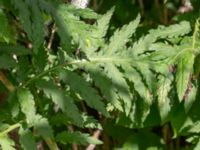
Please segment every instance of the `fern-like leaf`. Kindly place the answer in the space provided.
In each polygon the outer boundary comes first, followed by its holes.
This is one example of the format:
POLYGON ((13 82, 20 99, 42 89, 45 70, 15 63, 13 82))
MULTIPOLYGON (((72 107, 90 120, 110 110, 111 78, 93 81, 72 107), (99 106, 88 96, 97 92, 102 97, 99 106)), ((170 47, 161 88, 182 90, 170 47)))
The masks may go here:
POLYGON ((38 114, 36 114, 35 103, 33 99, 33 96, 29 90, 25 89, 19 89, 18 92, 18 98, 21 108, 22 112, 25 114, 27 122, 29 127, 34 127, 38 135, 40 135, 44 138, 52 138, 53 136, 53 132, 50 125, 49 124, 47 119, 38 114))
POLYGON ((24 150, 36 150, 37 148, 36 143, 33 136, 32 132, 28 129, 24 129, 21 127, 19 132, 20 138, 20 142, 24 150))
POLYGON ((136 19, 128 24, 128 25, 123 26, 120 30, 115 31, 114 35, 110 38, 110 40, 109 44, 105 49, 105 51, 108 51, 107 54, 113 54, 118 52, 118 50, 121 50, 129 40, 129 39, 133 34, 138 26, 140 22, 140 15, 138 15, 136 19))
POLYGON ((52 83, 54 82, 42 80, 38 82, 37 81, 37 86, 44 91, 44 92, 48 97, 52 99, 52 100, 67 116, 67 117, 71 118, 73 122, 77 125, 82 126, 83 122, 83 120, 79 111, 77 107, 74 103, 74 100, 69 96, 68 96, 61 90, 52 83))
POLYGON ((142 80, 141 75, 134 69, 129 66, 128 65, 125 71, 125 72, 127 79, 131 81, 134 85, 134 89, 136 90, 143 100, 141 103, 143 103, 147 104, 147 107, 142 109, 141 112, 143 112, 144 115, 143 116, 141 120, 143 120, 144 121, 149 113, 151 104, 152 104, 152 100, 153 100, 149 90, 145 85, 142 80))
POLYGON ((2 42, 11 43, 15 43, 15 37, 12 33, 12 31, 10 27, 7 19, 6 16, 2 10, 1 8, 0 10, 0 23, 1 21, 0 30, 0 41, 2 42))
POLYGON ((28 35, 28 36, 31 41, 32 37, 31 37, 32 35, 31 20, 30 21, 31 15, 31 11, 30 13, 29 8, 27 4, 22 0, 17 1, 15 0, 11 0, 11 2, 14 6, 19 12, 19 18, 23 27, 23 28, 28 35))
POLYGON ((135 55, 141 54, 148 50, 151 45, 158 39, 162 38, 171 37, 169 38, 181 36, 187 34, 191 31, 191 28, 189 22, 184 21, 178 24, 172 25, 168 27, 164 27, 162 26, 157 29, 152 30, 151 29, 147 35, 139 39, 139 41, 135 43, 134 44, 132 48, 134 52, 135 55))
POLYGON ((160 114, 161 120, 164 122, 166 120, 171 109, 170 102, 170 97, 169 99, 168 94, 171 88, 172 80, 173 79, 171 76, 171 78, 160 76, 159 79, 158 86, 158 90, 157 94, 158 98, 158 106, 160 114))
POLYGON ((32 42, 34 51, 37 55, 38 49, 38 47, 42 44, 44 35, 43 26, 44 23, 43 22, 42 14, 39 8, 38 1, 39 0, 25 0, 27 1, 21 0, 18 1, 12 0, 12 2, 15 7, 19 12, 19 17, 22 25, 25 31, 28 35, 29 40, 32 42))
POLYGON ((193 71, 194 57, 194 55, 192 53, 188 52, 186 52, 182 59, 179 60, 178 65, 176 77, 176 84, 179 100, 182 101, 184 99, 185 93, 188 87, 188 85, 190 81, 191 75, 193 71))
POLYGON ((6 69, 15 67, 17 63, 16 62, 13 58, 13 57, 9 55, 3 54, 4 55, 0 55, 0 68, 2 69, 6 69))
POLYGON ((2 150, 15 150, 14 145, 15 147, 15 145, 14 141, 10 139, 7 135, 3 136, 0 136, 0 145, 2 150))
POLYGON ((36 117, 35 115, 33 119, 34 123, 33 121, 33 126, 35 130, 36 134, 40 135, 41 136, 45 139, 47 138, 51 138, 52 140, 53 136, 53 132, 52 128, 49 124, 48 120, 40 115, 36 115, 36 117))
POLYGON ((26 118, 28 124, 32 124, 33 123, 33 119, 36 114, 36 112, 34 98, 30 91, 26 89, 19 89, 17 95, 18 95, 18 99, 21 107, 21 111, 25 114, 26 118))
POLYGON ((124 76, 118 69, 115 65, 111 64, 108 63, 105 67, 105 71, 110 79, 111 79, 113 86, 114 84, 117 91, 114 91, 118 93, 119 97, 121 100, 122 101, 123 101, 122 105, 124 105, 124 113, 125 111, 126 115, 128 115, 131 109, 132 103, 132 98, 130 93, 131 93, 129 89, 129 86, 128 86, 124 76))
POLYGON ((14 45, 2 43, 0 43, 0 55, 3 54, 12 55, 14 54, 18 56, 25 55, 29 55, 33 53, 28 49, 23 46, 19 45, 14 45))
POLYGON ((114 8, 112 8, 112 9, 107 12, 107 13, 100 17, 97 21, 97 28, 94 32, 93 30, 94 34, 93 32, 94 35, 93 36, 97 38, 104 38, 107 32, 109 25, 109 23, 114 11, 114 8))
POLYGON ((59 133, 56 137, 56 140, 61 143, 65 144, 70 143, 75 143, 84 145, 91 144, 98 145, 103 143, 99 140, 89 136, 89 134, 85 134, 80 132, 72 132, 74 133, 66 132, 61 132, 63 133, 59 133))
POLYGON ((97 65, 87 65, 87 67, 85 69, 89 72, 91 77, 94 81, 95 85, 101 90, 103 97, 104 98, 113 106, 120 111, 124 111, 121 103, 120 100, 118 93, 117 94, 118 88, 117 90, 118 85, 113 82, 110 79, 105 72, 102 72, 102 69, 97 65))
POLYGON ((108 116, 108 113, 103 102, 102 101, 101 97, 98 95, 97 91, 96 91, 85 81, 79 76, 76 74, 72 72, 67 70, 64 70, 60 72, 60 79, 64 81, 65 83, 70 85, 70 88, 74 91, 79 93, 80 95, 90 107, 95 109, 102 113, 106 116, 108 116))

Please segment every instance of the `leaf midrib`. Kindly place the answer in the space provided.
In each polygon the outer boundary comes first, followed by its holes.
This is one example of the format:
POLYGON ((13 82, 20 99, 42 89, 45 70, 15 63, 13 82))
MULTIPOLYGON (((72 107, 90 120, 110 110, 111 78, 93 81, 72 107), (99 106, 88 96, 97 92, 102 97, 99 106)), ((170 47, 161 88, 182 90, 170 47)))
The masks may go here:
POLYGON ((58 69, 65 67, 69 65, 84 64, 86 64, 91 63, 89 64, 96 63, 116 63, 116 62, 121 64, 124 63, 129 63, 137 61, 140 61, 132 58, 126 58, 120 57, 122 58, 116 57, 92 57, 94 58, 84 59, 74 60, 68 61, 50 68, 47 70, 40 73, 34 77, 28 80, 20 86, 25 87, 29 85, 34 81, 46 75, 47 74, 52 72, 58 69))

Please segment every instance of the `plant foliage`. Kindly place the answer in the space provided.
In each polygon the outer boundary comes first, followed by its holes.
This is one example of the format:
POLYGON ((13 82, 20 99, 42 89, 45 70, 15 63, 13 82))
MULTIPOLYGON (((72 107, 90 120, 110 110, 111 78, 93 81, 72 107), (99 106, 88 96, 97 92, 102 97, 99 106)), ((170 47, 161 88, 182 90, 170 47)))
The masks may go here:
POLYGON ((118 133, 111 133, 119 127, 125 134, 127 130, 139 129, 143 128, 144 130, 132 135, 128 133, 126 138, 120 140, 125 143, 121 145, 123 149, 134 149, 158 148, 165 149, 158 136, 148 131, 144 132, 148 127, 163 125, 169 122, 172 129, 174 138, 181 136, 187 137, 192 149, 197 143, 196 150, 199 146, 199 114, 198 110, 199 100, 199 73, 200 39, 199 34, 200 22, 197 17, 195 23, 185 20, 166 26, 161 25, 137 37, 137 32, 142 24, 140 15, 126 25, 113 30, 110 21, 115 10, 114 6, 106 14, 98 14, 91 9, 80 9, 70 4, 51 0, 13 0, 9 1, 3 0, 0 9, 0 77, 2 92, 6 93, 7 97, 0 107, 0 144, 2 150, 11 150, 19 148, 27 150, 37 149, 38 142, 45 141, 50 149, 65 149, 74 144, 86 146, 90 144, 99 145, 106 141, 91 136, 93 129, 102 130, 117 139, 118 133), (142 137, 150 141, 152 136, 156 138, 150 142, 143 144, 142 137), (15 132, 19 137, 19 141, 11 137, 15 132))

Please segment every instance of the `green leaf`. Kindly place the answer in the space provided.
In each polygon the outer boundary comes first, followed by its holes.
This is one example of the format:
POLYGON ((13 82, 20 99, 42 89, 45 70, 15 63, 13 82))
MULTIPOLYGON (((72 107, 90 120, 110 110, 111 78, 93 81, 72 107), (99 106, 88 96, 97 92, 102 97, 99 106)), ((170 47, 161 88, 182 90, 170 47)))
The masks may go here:
POLYGON ((112 83, 115 87, 114 91, 115 89, 116 91, 114 92, 117 92, 119 97, 123 103, 124 107, 124 113, 125 111, 126 115, 128 115, 131 109, 132 105, 132 100, 131 93, 129 89, 129 87, 127 83, 123 74, 119 70, 116 66, 110 63, 108 63, 107 65, 106 63, 105 69, 104 67, 105 72, 110 79, 111 79, 112 83))
POLYGON ((139 102, 141 103, 145 103, 142 105, 147 107, 143 107, 143 109, 141 111, 142 115, 142 119, 141 117, 142 123, 145 120, 150 111, 150 107, 152 103, 152 99, 153 100, 149 90, 148 89, 143 82, 142 79, 141 75, 133 68, 132 67, 127 65, 126 67, 125 74, 128 80, 129 80, 134 84, 134 88, 138 93, 141 97, 142 99, 143 100, 139 102))
POLYGON ((32 133, 29 129, 24 129, 21 127, 19 131, 20 137, 20 142, 24 150, 37 150, 37 146, 32 133))
POLYGON ((32 32, 31 21, 30 17, 31 19, 31 11, 30 13, 29 8, 27 4, 22 0, 17 0, 19 1, 13 0, 11 0, 11 2, 14 6, 16 10, 17 9, 19 11, 19 15, 18 15, 20 20, 23 27, 23 28, 28 35, 28 36, 31 41, 32 32))
POLYGON ((80 9, 72 5, 63 5, 68 11, 69 12, 75 15, 76 16, 77 16, 87 19, 96 19, 100 16, 95 12, 94 11, 94 10, 88 8, 84 9, 80 9))
POLYGON ((162 61, 177 54, 180 50, 179 50, 178 46, 172 46, 168 44, 159 42, 152 44, 150 47, 151 50, 154 51, 150 56, 149 59, 155 61, 161 60, 162 61))
POLYGON ((84 115, 83 117, 84 119, 84 127, 94 129, 98 129, 102 130, 102 127, 98 120, 94 119, 94 117, 84 115))
POLYGON ((143 80, 145 81, 142 81, 146 84, 149 91, 151 95, 155 95, 156 85, 156 81, 155 76, 153 72, 150 70, 156 70, 156 71, 158 70, 154 69, 155 67, 155 65, 151 62, 147 60, 139 59, 140 60, 135 59, 138 61, 133 64, 133 65, 136 69, 140 73, 143 80))
POLYGON ((36 110, 35 105, 34 98, 30 91, 27 89, 19 89, 17 93, 19 104, 20 102, 21 111, 25 114, 26 118, 28 124, 31 124, 35 121, 33 120, 36 114, 36 110))
POLYGON ((0 123, 0 131, 3 131, 9 128, 10 125, 8 124, 2 123, 2 120, 0 123))
MULTIPOLYGON (((162 26, 158 26, 160 27, 156 30, 156 32, 158 36, 158 37, 162 38, 166 38, 167 37, 172 38, 182 36, 189 33, 191 31, 191 27, 189 22, 187 21, 183 21, 178 24, 171 25, 167 27, 162 26)), ((155 31, 152 31, 154 30, 150 31, 150 33, 155 31)))
POLYGON ((190 78, 192 77, 190 77, 193 71, 194 58, 194 54, 191 53, 191 52, 187 52, 182 56, 183 58, 179 60, 177 68, 176 79, 176 85, 179 101, 182 101, 183 100, 186 93, 187 88, 188 90, 188 85, 191 79, 190 78))
POLYGON ((140 38, 139 41, 134 43, 132 48, 134 52, 134 55, 142 54, 143 53, 150 48, 150 47, 153 43, 157 41, 157 39, 163 39, 169 37, 171 38, 174 37, 182 36, 189 33, 191 30, 191 28, 189 22, 185 21, 183 21, 178 24, 170 25, 169 27, 159 26, 157 29, 151 30, 148 32, 150 33, 145 36, 140 38))
POLYGON ((14 145, 15 147, 15 145, 14 141, 10 139, 7 135, 3 136, 0 136, 0 145, 2 149, 3 150, 15 150, 14 145))
POLYGON ((172 108, 172 112, 170 114, 171 124, 173 131, 173 137, 175 138, 179 135, 180 131, 182 128, 186 120, 187 116, 186 112, 185 112, 183 103, 180 103, 182 104, 176 105, 176 106, 173 110, 172 108))
POLYGON ((77 125, 82 126, 83 122, 83 120, 79 111, 77 107, 74 103, 74 100, 68 95, 61 90, 53 84, 54 83, 50 81, 40 80, 40 81, 36 83, 38 87, 42 89, 47 96, 52 99, 53 102, 64 112, 67 116, 68 117, 77 125))
POLYGON ((18 56, 21 55, 28 55, 32 53, 30 49, 25 48, 24 46, 18 45, 14 45, 2 43, 0 43, 0 55, 3 54, 9 55, 13 55, 14 54, 18 56))
POLYGON ((44 138, 53 138, 53 131, 50 125, 49 124, 48 120, 40 115, 36 115, 35 117, 34 115, 33 122, 34 120, 33 125, 36 133, 44 138))
POLYGON ((200 74, 200 54, 199 54, 195 57, 194 68, 194 75, 197 76, 200 74))
POLYGON ((29 90, 25 89, 19 89, 17 95, 18 93, 18 99, 23 113, 25 114, 27 122, 29 126, 30 127, 34 127, 37 133, 38 134, 45 138, 48 137, 52 138, 53 136, 53 132, 50 125, 49 126, 48 120, 40 115, 36 114, 35 104, 33 99, 33 95, 31 94, 29 90))
POLYGON ((42 46, 41 45, 38 49, 38 53, 35 55, 34 56, 33 62, 36 68, 39 72, 42 72, 47 65, 48 63, 48 59, 47 50, 44 50, 46 49, 42 46))
POLYGON ((87 39, 86 40, 86 45, 88 46, 84 46, 80 47, 84 50, 85 53, 86 51, 86 55, 89 56, 95 53, 98 49, 99 47, 103 47, 104 43, 105 43, 105 39, 104 39, 106 35, 109 25, 110 20, 112 16, 114 9, 113 7, 111 10, 106 13, 106 14, 101 16, 101 17, 97 19, 95 26, 95 28, 89 33, 88 33, 89 35, 87 39))
POLYGON ((9 104, 8 107, 10 111, 9 112, 12 118, 16 118, 19 114, 20 110, 20 105, 18 100, 16 99, 18 99, 17 96, 17 91, 13 91, 15 92, 10 93, 8 99, 9 104))
POLYGON ((140 149, 147 150, 158 150, 163 148, 163 147, 160 141, 161 140, 160 137, 159 137, 155 134, 148 131, 142 131, 141 133, 141 131, 138 133, 133 133, 133 135, 127 138, 127 139, 123 146, 123 149, 130 150, 134 149, 135 150, 142 150, 140 149))
POLYGON ((27 0, 26 2, 28 7, 29 4, 29 10, 31 13, 31 14, 30 18, 32 22, 31 29, 32 29, 31 40, 33 43, 33 49, 36 55, 38 53, 38 49, 41 45, 43 43, 44 37, 44 23, 42 15, 42 11, 41 13, 38 3, 39 4, 38 0, 27 0))
POLYGON ((97 65, 87 65, 86 69, 90 72, 90 75, 94 81, 95 85, 100 89, 104 98, 106 98, 106 100, 118 110, 123 112, 122 102, 121 104, 119 96, 118 94, 117 91, 117 85, 113 83, 104 71, 97 65))
POLYGON ((138 26, 140 22, 140 15, 138 15, 136 19, 128 24, 128 25, 123 26, 120 30, 115 31, 114 35, 110 38, 110 40, 109 44, 105 49, 106 52, 107 50, 107 54, 113 54, 117 52, 122 49, 129 40, 130 38, 133 34, 138 26))
POLYGON ((84 133, 83 133, 76 131, 77 132, 72 132, 72 133, 64 131, 65 132, 60 133, 56 136, 56 140, 61 143, 64 144, 71 143, 75 143, 83 145, 91 144, 98 145, 103 143, 99 140, 95 138, 89 136, 91 135, 84 133))
POLYGON ((23 27, 25 31, 28 35, 29 40, 32 42, 33 46, 34 53, 37 54, 38 50, 38 48, 43 42, 44 35, 43 26, 44 25, 41 11, 40 10, 38 4, 39 4, 37 0, 25 0, 27 1, 20 0, 18 1, 12 0, 12 2, 15 7, 19 12, 19 18, 23 27))
POLYGON ((199 120, 195 122, 192 123, 194 124, 191 124, 191 125, 187 132, 190 133, 200 133, 200 121, 199 120))
POLYGON ((0 23, 1 21, 0 28, 0 41, 2 41, 8 43, 14 43, 15 41, 15 35, 13 35, 13 32, 12 34, 11 29, 9 25, 8 20, 2 9, 0 7, 0 23))
POLYGON ((73 72, 66 70, 62 70, 61 72, 60 70, 60 75, 59 75, 61 80, 62 80, 67 84, 68 84, 73 91, 78 92, 83 99, 87 104, 89 106, 92 108, 93 108, 104 114, 106 116, 108 116, 108 113, 103 102, 102 101, 101 97, 98 95, 97 91, 96 91, 80 76, 73 72))
POLYGON ((197 144, 196 145, 193 150, 199 150, 200 148, 200 139, 199 139, 197 144))
POLYGON ((197 100, 197 96, 196 98, 198 92, 197 89, 196 85, 191 83, 189 83, 188 88, 185 94, 185 99, 184 104, 186 113, 189 112, 192 107, 193 103, 197 100))
POLYGON ((12 56, 4 54, 2 55, 0 55, 0 67, 1 69, 5 69, 12 68, 16 66, 16 62, 12 57, 12 56))
POLYGON ((97 38, 104 38, 107 32, 109 25, 109 23, 114 11, 114 7, 105 14, 100 17, 97 21, 97 28, 98 29, 94 30, 93 36, 97 38))
POLYGON ((58 27, 58 33, 61 39, 61 43, 65 50, 71 50, 72 43, 80 45, 78 46, 82 48, 83 48, 87 47, 88 43, 88 41, 90 41, 90 36, 91 31, 95 29, 95 26, 93 26, 89 24, 87 24, 74 14, 69 11, 67 5, 59 5, 57 9, 54 9, 54 6, 50 6, 52 7, 51 11, 58 27))
POLYGON ((158 107, 160 114, 160 115, 162 122, 164 122, 168 116, 170 111, 171 110, 170 99, 168 96, 170 89, 171 91, 171 86, 173 77, 171 76, 169 77, 159 76, 158 89, 157 95, 158 97, 158 107))
POLYGON ((29 60, 29 57, 23 56, 25 57, 21 57, 17 60, 19 61, 18 64, 16 71, 17 80, 20 82, 22 82, 29 79, 28 75, 30 74, 33 69, 31 66, 31 64, 29 60))

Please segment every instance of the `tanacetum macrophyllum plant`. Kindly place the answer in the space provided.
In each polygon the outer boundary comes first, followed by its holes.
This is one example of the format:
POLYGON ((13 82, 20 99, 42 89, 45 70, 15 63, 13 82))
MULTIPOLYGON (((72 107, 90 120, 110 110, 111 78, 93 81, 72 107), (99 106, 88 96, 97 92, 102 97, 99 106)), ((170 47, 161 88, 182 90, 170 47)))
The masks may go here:
MULTIPOLYGON (((199 34, 200 22, 198 18, 200 14, 194 7, 193 15, 177 16, 170 25, 157 25, 145 31, 144 17, 138 13, 134 20, 120 27, 116 27, 110 22, 115 11, 115 6, 103 14, 97 13, 90 8, 86 8, 88 1, 74 1, 68 2, 60 0, 0 0, 0 6, 0 137, 0 145, 2 150, 23 149, 27 150, 46 149, 56 150, 79 149, 122 149, 126 150, 165 149, 199 149, 200 141, 199 83, 200 61, 200 38, 199 34)), ((200 6, 197 1, 192 1, 195 7, 200 6)))

